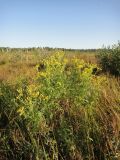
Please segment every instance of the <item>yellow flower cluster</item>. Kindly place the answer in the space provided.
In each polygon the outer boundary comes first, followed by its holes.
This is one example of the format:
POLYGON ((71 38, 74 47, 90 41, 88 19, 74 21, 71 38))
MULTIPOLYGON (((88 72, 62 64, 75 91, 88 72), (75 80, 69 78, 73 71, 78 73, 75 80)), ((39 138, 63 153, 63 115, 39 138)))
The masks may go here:
POLYGON ((46 100, 48 100, 48 96, 46 96, 42 94, 40 94, 40 98, 45 101, 46 100))
POLYGON ((107 83, 107 78, 104 76, 100 76, 102 77, 96 77, 97 81, 97 83, 100 87, 104 82, 104 84, 107 83))
POLYGON ((39 77, 43 77, 46 78, 47 77, 47 73, 45 72, 39 72, 38 75, 39 77))
POLYGON ((19 96, 23 96, 23 93, 22 88, 18 88, 20 89, 17 89, 17 91, 19 94, 19 96))
POLYGON ((21 116, 25 114, 24 107, 23 106, 21 107, 17 110, 17 114, 18 112, 20 116, 21 116))
POLYGON ((28 86, 28 92, 30 96, 34 97, 38 97, 39 95, 39 91, 37 90, 37 86, 34 84, 32 84, 28 86))

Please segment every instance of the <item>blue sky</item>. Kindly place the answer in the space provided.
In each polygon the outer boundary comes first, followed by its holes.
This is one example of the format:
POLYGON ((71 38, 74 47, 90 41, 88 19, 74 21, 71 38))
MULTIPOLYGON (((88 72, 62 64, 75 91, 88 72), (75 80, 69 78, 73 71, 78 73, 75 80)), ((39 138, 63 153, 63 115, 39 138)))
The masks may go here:
POLYGON ((35 47, 39 46, 42 47, 47 46, 51 47, 78 48, 98 48, 103 46, 101 45, 110 45, 117 42, 120 38, 120 0, 0 0, 0 46, 9 47, 35 47))

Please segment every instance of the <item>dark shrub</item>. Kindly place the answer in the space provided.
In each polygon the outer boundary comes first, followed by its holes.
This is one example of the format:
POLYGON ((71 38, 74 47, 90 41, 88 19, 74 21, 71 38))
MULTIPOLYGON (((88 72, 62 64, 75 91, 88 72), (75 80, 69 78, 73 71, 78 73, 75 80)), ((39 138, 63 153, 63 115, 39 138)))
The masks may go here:
POLYGON ((45 70, 45 66, 44 63, 40 63, 38 67, 38 70, 39 72, 45 70))
POLYGON ((114 45, 112 48, 108 47, 110 48, 105 48, 101 50, 97 57, 98 59, 98 61, 100 65, 101 66, 103 71, 106 72, 110 73, 111 74, 116 76, 120 76, 120 43, 116 44, 118 45, 114 45))

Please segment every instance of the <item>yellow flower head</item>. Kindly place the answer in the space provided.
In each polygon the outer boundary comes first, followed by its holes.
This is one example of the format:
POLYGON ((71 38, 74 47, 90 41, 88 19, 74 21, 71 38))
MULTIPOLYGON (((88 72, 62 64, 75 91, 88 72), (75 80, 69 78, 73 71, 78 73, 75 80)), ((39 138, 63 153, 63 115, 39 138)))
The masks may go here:
POLYGON ((24 108, 25 107, 21 107, 17 110, 17 114, 18 112, 20 116, 24 114, 25 113, 24 108))
POLYGON ((46 78, 47 74, 46 72, 40 72, 39 75, 39 77, 43 77, 46 78))

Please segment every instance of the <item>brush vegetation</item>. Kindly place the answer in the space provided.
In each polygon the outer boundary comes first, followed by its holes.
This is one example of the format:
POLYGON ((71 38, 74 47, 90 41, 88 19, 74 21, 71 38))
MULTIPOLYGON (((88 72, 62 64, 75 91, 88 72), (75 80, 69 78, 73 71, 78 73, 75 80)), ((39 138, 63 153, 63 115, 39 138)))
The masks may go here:
POLYGON ((106 48, 104 48, 103 51, 102 49, 98 55, 98 61, 104 72, 107 72, 111 74, 116 76, 120 76, 120 42, 116 45, 114 45, 111 49, 110 47, 106 48))
MULTIPOLYGON (((0 55, 0 104, 0 159, 3 160, 80 160, 120 160, 120 82, 119 77, 115 77, 108 74, 104 73, 104 68, 100 67, 97 63, 96 53, 100 51, 93 50, 87 51, 77 51, 54 49, 45 48, 43 49, 6 49, 2 48, 0 55)), ((104 52, 115 52, 107 49, 104 52)), ((120 52, 116 52, 116 48, 115 53, 119 54, 120 52)), ((116 66, 120 69, 119 65, 116 66)))

